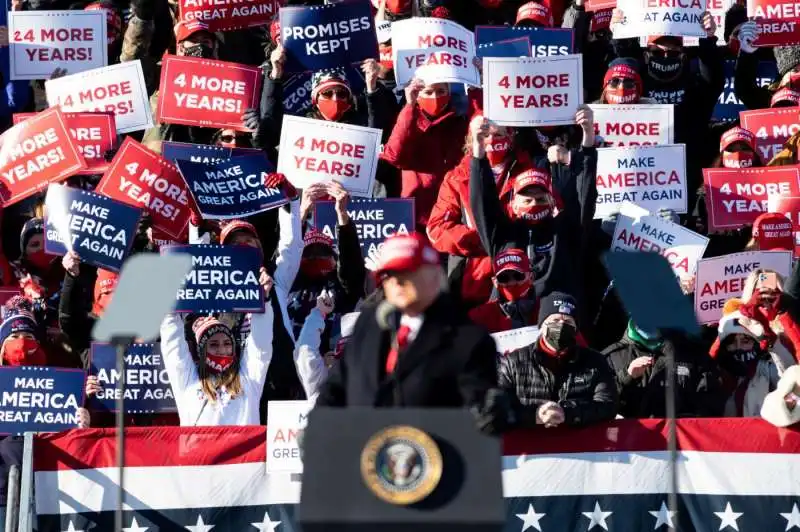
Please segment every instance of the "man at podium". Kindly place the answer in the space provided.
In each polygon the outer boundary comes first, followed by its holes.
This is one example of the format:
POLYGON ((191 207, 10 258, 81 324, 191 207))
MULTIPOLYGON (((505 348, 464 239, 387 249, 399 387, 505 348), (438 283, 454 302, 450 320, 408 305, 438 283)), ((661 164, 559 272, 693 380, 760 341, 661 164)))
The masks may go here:
POLYGON ((446 279, 438 254, 420 234, 394 236, 386 240, 382 248, 377 272, 386 299, 375 306, 367 307, 362 310, 340 361, 331 370, 328 380, 321 388, 316 406, 437 407, 468 407, 476 414, 481 428, 490 432, 497 431, 506 424, 508 415, 507 401, 497 387, 495 343, 485 330, 471 322, 446 291, 446 279))

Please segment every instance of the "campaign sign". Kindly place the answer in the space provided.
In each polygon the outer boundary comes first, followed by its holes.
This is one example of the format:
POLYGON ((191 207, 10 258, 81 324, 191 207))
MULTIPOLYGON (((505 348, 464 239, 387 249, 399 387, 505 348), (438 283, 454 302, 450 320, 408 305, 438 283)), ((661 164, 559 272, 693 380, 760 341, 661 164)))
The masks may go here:
POLYGON ((795 242, 795 256, 800 257, 800 195, 794 196, 772 196, 769 201, 769 212, 773 212, 783 214, 791 221, 794 228, 795 242))
POLYGON ((530 39, 527 37, 518 38, 478 45, 476 49, 476 56, 481 59, 484 57, 505 57, 509 58, 518 57, 530 57, 532 52, 530 39))
POLYGON ((501 355, 506 355, 515 350, 523 348, 532 344, 536 341, 539 335, 539 330, 537 326, 528 326, 520 328, 491 334, 496 344, 497 353, 501 355))
POLYGON ((259 104, 262 76, 259 68, 235 63, 200 58, 165 55, 162 62, 157 114, 156 118, 158 122, 202 127, 227 128, 243 131, 247 131, 242 122, 242 116, 248 108, 257 108, 259 104))
POLYGON ((175 166, 131 138, 127 137, 112 161, 111 165, 96 187, 96 192, 135 207, 144 209, 150 213, 154 227, 162 230, 173 238, 180 238, 188 226, 190 215, 190 205, 191 197, 186 184, 175 166))
POLYGON ((284 113, 294 116, 301 116, 305 115, 312 105, 311 98, 311 73, 300 73, 292 76, 283 82, 283 103, 284 113))
POLYGON ((141 210, 128 205, 94 193, 57 184, 53 184, 48 187, 45 203, 45 249, 47 253, 62 256, 69 251, 75 251, 80 256, 81 261, 98 267, 116 271, 120 270, 125 259, 129 254, 141 215, 141 210))
MULTIPOLYGON (((125 374, 124 409, 126 414, 155 413, 175 413, 177 409, 173 393, 163 361, 159 343, 151 344, 132 344, 127 347, 125 354, 125 374)), ((103 390, 89 400, 90 410, 117 412, 116 401, 122 392, 117 386, 121 376, 117 369, 116 347, 111 344, 92 342, 90 354, 90 374, 96 376, 103 390)))
MULTIPOLYGON (((83 156, 87 164, 87 168, 76 173, 87 175, 101 174, 105 172, 110 164, 105 158, 105 154, 116 145, 117 137, 114 115, 110 113, 101 113, 84 112, 80 113, 64 113, 64 117, 70 133, 79 151, 83 156)), ((33 116, 37 113, 16 113, 12 116, 14 125, 33 116)))
POLYGON ((187 253, 192 256, 192 270, 186 277, 183 287, 177 291, 175 312, 246 312, 263 313, 265 308, 264 291, 258 280, 262 263, 261 250, 244 246, 203 245, 178 245, 161 248, 161 254, 187 253))
POLYGON ((793 255, 791 251, 751 251, 700 260, 697 265, 696 280, 694 296, 695 310, 699 323, 704 325, 718 322, 723 314, 723 307, 728 299, 741 297, 748 275, 754 271, 761 268, 775 271, 781 275, 787 277, 791 274, 793 255))
POLYGON ((483 58, 484 87, 483 94, 483 107, 486 117, 497 125, 516 126, 568 125, 575 124, 575 113, 583 101, 582 55, 552 56, 544 58, 483 58))
POLYGON ((279 11, 282 44, 286 51, 285 71, 290 73, 314 71, 333 68, 379 57, 376 29, 370 3, 366 0, 358 0, 350 2, 321 6, 297 7, 282 7, 279 11))
POLYGON ((294 401, 284 400, 280 401, 269 401, 267 407, 270 422, 267 427, 267 444, 269 454, 267 460, 267 473, 290 473, 299 474, 303 472, 303 465, 300 447, 300 440, 302 432, 306 427, 308 414, 314 405, 312 401, 292 400, 294 401))
POLYGON ((756 147, 764 165, 782 150, 784 144, 789 138, 800 130, 800 108, 796 107, 750 110, 740 112, 740 121, 742 127, 754 133, 756 137, 756 147))
POLYGON ((161 156, 172 163, 176 163, 180 160, 206 164, 214 164, 226 161, 234 157, 259 154, 263 154, 262 150, 254 148, 230 148, 222 146, 163 141, 161 147, 161 156))
POLYGON ((58 108, 51 108, 11 127, 0 136, 0 206, 7 207, 44 189, 51 183, 59 182, 80 171, 86 169, 87 165, 68 129, 66 118, 58 108))
POLYGON ((475 38, 478 45, 493 43, 527 36, 531 44, 531 57, 542 57, 560 55, 568 55, 574 52, 573 29, 563 28, 521 27, 503 26, 488 26, 478 25, 475 29, 475 38))
POLYGON ((56 68, 66 69, 67 73, 73 74, 104 67, 108 64, 107 52, 108 48, 106 34, 107 26, 105 10, 65 10, 63 11, 12 11, 9 16, 8 37, 11 50, 10 60, 12 80, 25 80, 48 79, 56 68))
POLYGON ((786 20, 765 19, 757 18, 755 19, 758 36, 752 45, 759 47, 790 46, 800 44, 800 19, 786 20))
POLYGON ((747 0, 747 16, 765 19, 775 19, 779 20, 794 19, 800 18, 800 6, 790 0, 747 0))
POLYGON ((187 184, 195 202, 204 218, 224 220, 243 217, 263 212, 288 203, 289 199, 281 189, 269 189, 264 186, 264 178, 275 169, 263 153, 237 157, 221 162, 209 164, 184 160, 177 160, 178 168, 187 184))
POLYGON ((18 367, 0 366, 0 434, 20 435, 26 432, 57 432, 77 427, 78 420, 76 410, 83 405, 85 374, 82 370, 45 367, 18 367))
POLYGON ((110 112, 114 114, 118 133, 125 133, 147 129, 153 126, 151 107, 140 61, 136 60, 50 80, 44 82, 49 107, 60 106, 63 111, 74 112, 88 111, 93 112, 110 112))
POLYGON ((662 208, 670 209, 680 214, 687 213, 687 190, 685 148, 684 144, 611 148, 599 148, 597 163, 597 194, 595 219, 603 219, 618 211, 622 202, 631 202, 652 212, 662 208))
MULTIPOLYGON (((348 207, 348 213, 356 228, 358 235, 363 257, 367 257, 380 250, 383 242, 386 238, 395 234, 409 234, 415 231, 414 198, 382 198, 380 199, 364 199, 352 200, 348 207)), ((314 222, 316 229, 324 233, 335 240, 337 236, 336 229, 338 223, 333 202, 323 201, 314 203, 314 222)))
POLYGON ((281 0, 247 0, 243 2, 239 0, 217 0, 210 2, 203 0, 180 0, 179 5, 180 20, 187 21, 200 21, 208 25, 210 33, 268 25, 277 14, 281 4, 281 0))
POLYGON ((709 239, 686 228, 657 216, 643 213, 644 209, 630 203, 625 203, 619 208, 620 214, 616 225, 611 247, 611 251, 655 252, 665 257, 678 277, 684 277, 694 274, 697 262, 703 255, 708 244, 709 239))
POLYGON ((631 104, 625 105, 597 104, 589 104, 594 113, 594 121, 595 135, 600 146, 612 147, 627 146, 646 146, 672 144, 674 137, 674 108, 672 104, 659 104, 647 105, 631 104))
POLYGON ((585 10, 589 12, 595 12, 605 10, 613 10, 617 4, 617 0, 587 0, 585 4, 585 10))
POLYGON ((613 35, 614 39, 636 38, 651 35, 664 35, 686 37, 706 37, 706 33, 702 26, 702 17, 707 8, 703 0, 617 0, 617 7, 624 12, 623 21, 612 26, 613 35))
POLYGON ((298 188, 304 188, 315 183, 331 180, 337 181, 354 196, 371 196, 378 159, 382 132, 378 129, 320 120, 289 116, 284 116, 280 142, 278 166, 277 171, 285 174, 292 184, 298 188))
POLYGON ((774 196, 800 196, 800 166, 776 166, 770 167, 732 169, 722 168, 703 169, 706 203, 710 230, 715 231, 731 230, 752 224, 759 215, 769 212, 769 197, 774 196))
POLYGON ((474 61, 476 53, 473 33, 456 23, 446 19, 424 17, 397 21, 392 24, 392 50, 394 57, 394 69, 397 85, 403 87, 415 78, 423 79, 427 83, 462 83, 474 86, 480 86, 480 75, 474 61))
MULTIPOLYGON (((725 14, 737 0, 706 0, 706 10, 711 15, 715 22, 716 26, 715 35, 717 38, 717 46, 728 46, 724 34, 725 25, 724 20, 725 14)), ((699 37, 686 37, 684 40, 684 47, 694 47, 699 46, 699 37)))
MULTIPOLYGON (((601 9, 597 10, 592 13, 592 19, 590 25, 590 32, 593 33, 604 30, 610 30, 610 23, 613 13, 613 8, 611 9, 601 9)), ((613 0, 615 5, 617 0, 613 0)))
MULTIPOLYGON (((712 118, 718 120, 738 120, 740 111, 745 111, 746 107, 736 96, 734 92, 735 60, 729 60, 724 62, 725 78, 725 83, 723 91, 719 96, 713 113, 712 118)), ((769 86, 777 77, 777 68, 775 62, 769 61, 762 61, 758 63, 757 70, 756 84, 761 87, 769 86)))

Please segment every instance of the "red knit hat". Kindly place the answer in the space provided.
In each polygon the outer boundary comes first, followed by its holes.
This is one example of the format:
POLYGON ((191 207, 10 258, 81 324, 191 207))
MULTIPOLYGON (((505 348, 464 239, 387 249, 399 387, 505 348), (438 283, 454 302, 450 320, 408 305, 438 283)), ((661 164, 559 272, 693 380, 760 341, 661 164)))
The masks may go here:
POLYGON ((641 76, 638 71, 623 59, 624 60, 615 60, 604 75, 603 86, 607 86, 614 78, 630 79, 634 81, 636 85, 637 93, 642 95, 643 87, 641 76))

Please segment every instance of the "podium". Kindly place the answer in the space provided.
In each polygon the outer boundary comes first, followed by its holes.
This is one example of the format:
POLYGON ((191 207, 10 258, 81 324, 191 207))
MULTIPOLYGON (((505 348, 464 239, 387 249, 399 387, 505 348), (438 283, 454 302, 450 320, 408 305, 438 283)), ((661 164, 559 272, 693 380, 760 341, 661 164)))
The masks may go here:
POLYGON ((415 409, 321 408, 311 411, 303 438, 304 473, 298 516, 303 532, 409 532, 499 532, 506 522, 502 489, 502 440, 479 433, 469 412, 461 409, 415 409))

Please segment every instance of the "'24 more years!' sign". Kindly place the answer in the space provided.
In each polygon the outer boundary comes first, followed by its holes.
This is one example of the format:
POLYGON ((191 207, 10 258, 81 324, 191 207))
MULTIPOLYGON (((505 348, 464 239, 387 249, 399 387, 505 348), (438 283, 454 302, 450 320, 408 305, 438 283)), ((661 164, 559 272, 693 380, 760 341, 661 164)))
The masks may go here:
POLYGON ((83 405, 85 374, 82 370, 45 367, 17 367, 1 366, 0 372, 0 434, 18 435, 27 432, 55 432, 75 428, 78 420, 76 410, 83 405))

